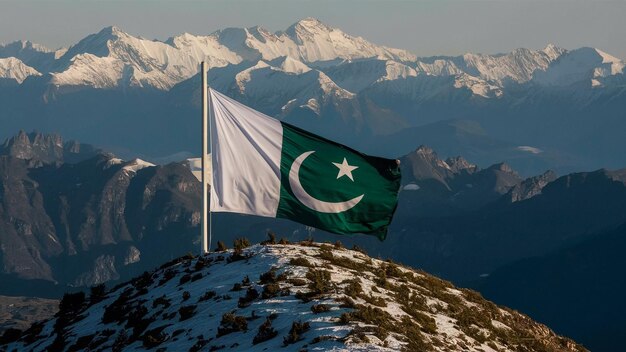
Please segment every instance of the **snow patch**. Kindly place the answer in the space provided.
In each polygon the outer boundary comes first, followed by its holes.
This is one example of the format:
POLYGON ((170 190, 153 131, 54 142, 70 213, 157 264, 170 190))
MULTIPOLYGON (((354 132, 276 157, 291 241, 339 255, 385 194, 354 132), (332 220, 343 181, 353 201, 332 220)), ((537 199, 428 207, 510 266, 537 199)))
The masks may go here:
POLYGON ((151 163, 138 158, 135 159, 125 164, 122 168, 124 170, 135 173, 140 170, 146 168, 150 167, 154 167, 155 165, 151 163))

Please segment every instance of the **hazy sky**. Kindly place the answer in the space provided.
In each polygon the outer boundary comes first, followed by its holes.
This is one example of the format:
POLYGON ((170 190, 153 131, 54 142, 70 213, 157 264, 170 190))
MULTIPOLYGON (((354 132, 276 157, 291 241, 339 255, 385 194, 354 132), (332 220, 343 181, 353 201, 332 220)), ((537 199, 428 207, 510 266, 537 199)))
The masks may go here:
POLYGON ((80 39, 109 25, 116 25, 134 35, 163 40, 180 33, 207 34, 221 28, 260 25, 274 31, 284 29, 301 18, 313 16, 352 35, 361 36, 375 43, 409 50, 422 57, 439 54, 454 55, 469 52, 495 53, 508 51, 518 47, 541 48, 550 42, 569 49, 585 46, 597 47, 626 60, 626 1, 510 0, 479 1, 473 0, 454 1, 342 0, 337 1, 273 0, 160 1, 136 0, 117 1, 109 0, 38 0, 0 0, 0 44, 24 38, 53 48, 71 45, 80 39))

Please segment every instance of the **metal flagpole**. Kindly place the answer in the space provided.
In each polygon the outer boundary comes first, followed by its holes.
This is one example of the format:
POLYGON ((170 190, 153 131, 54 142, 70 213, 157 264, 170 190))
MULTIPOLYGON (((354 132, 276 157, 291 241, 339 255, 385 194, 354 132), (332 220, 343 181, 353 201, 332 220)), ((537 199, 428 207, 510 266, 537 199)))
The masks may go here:
POLYGON ((207 64, 203 61, 201 64, 201 74, 202 88, 201 92, 202 100, 202 156, 201 160, 202 168, 202 212, 201 216, 202 220, 201 224, 202 240, 202 254, 208 253, 210 244, 210 237, 206 236, 208 231, 210 234, 210 220, 211 214, 208 205, 207 197, 208 189, 207 185, 208 181, 206 172, 208 152, 207 147, 208 142, 207 127, 210 129, 210 123, 207 118, 208 114, 208 106, 207 71, 207 64), (208 227, 207 224, 207 216, 208 218, 208 227))
MULTIPOLYGON (((208 158, 209 153, 211 156, 211 161, 213 157, 212 150, 212 118, 213 120, 212 111, 212 99, 209 93, 207 100, 208 100, 207 107, 208 105, 208 127, 210 142, 208 146, 208 153, 205 153, 205 158, 208 158)), ((212 239, 212 213, 209 205, 208 210, 208 214, 209 218, 208 220, 209 224, 208 233, 208 244, 206 249, 208 253, 211 247, 212 239)), ((205 63, 206 67, 206 72, 205 76, 206 81, 205 89, 209 90, 210 88, 208 81, 208 72, 210 68, 207 63, 205 63)), ((207 141, 208 144, 208 138, 207 141)))

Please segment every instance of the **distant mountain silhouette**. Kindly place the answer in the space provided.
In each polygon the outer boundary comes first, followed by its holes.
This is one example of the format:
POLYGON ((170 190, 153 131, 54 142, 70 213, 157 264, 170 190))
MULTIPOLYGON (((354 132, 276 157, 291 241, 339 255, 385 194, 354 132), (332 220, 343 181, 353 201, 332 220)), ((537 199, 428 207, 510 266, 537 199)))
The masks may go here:
POLYGON ((607 230, 577 244, 557 250, 540 257, 524 259, 499 269, 473 286, 489 298, 501 304, 505 304, 524 312, 536 319, 553 327, 559 332, 573 336, 579 336, 578 340, 592 351, 617 351, 623 347, 622 337, 626 332, 626 304, 622 298, 626 285, 626 276, 624 272, 626 265, 626 223, 614 229, 607 230), (602 324, 588 323, 601 321, 602 324))

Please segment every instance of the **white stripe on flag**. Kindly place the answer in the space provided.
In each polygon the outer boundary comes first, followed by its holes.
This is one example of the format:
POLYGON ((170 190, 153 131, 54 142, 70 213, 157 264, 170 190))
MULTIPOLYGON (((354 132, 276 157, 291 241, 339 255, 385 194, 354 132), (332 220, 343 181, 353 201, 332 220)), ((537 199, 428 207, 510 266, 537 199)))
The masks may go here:
POLYGON ((280 194, 280 167, 283 130, 279 121, 243 105, 228 97, 211 89, 210 92, 213 123, 211 138, 212 148, 212 161, 213 171, 210 208, 215 212, 232 212, 272 217, 276 217, 280 194))

